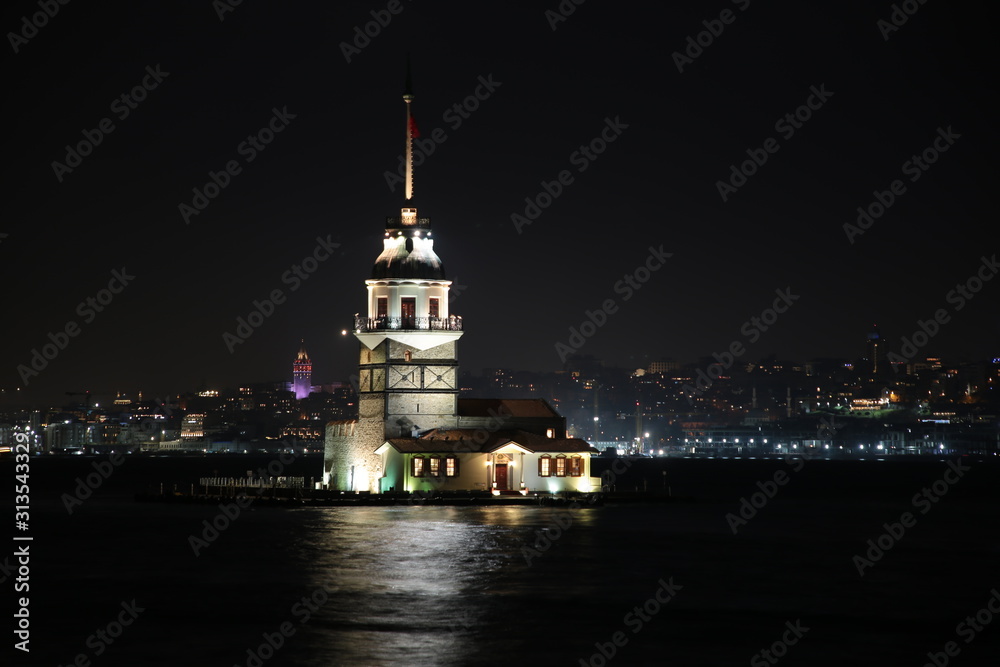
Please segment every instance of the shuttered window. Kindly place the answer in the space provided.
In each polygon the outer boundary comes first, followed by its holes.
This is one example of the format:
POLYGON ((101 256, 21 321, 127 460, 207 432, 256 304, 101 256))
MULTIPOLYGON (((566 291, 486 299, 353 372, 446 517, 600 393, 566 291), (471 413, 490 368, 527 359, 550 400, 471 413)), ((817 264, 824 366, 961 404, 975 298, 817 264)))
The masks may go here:
POLYGON ((567 460, 565 456, 560 456, 555 459, 555 475, 558 477, 562 477, 566 476, 567 468, 567 460))
POLYGON ((545 455, 538 458, 538 475, 541 477, 547 477, 551 476, 551 458, 547 455, 545 455))
POLYGON ((569 459, 569 475, 575 477, 579 477, 583 475, 584 462, 581 457, 573 457, 569 459))

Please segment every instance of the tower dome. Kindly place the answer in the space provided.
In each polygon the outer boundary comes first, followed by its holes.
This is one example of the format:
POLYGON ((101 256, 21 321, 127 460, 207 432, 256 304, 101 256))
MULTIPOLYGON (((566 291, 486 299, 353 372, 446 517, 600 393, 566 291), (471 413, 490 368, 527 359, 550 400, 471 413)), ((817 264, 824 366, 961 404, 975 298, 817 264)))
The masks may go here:
POLYGON ((383 250, 376 260, 371 277, 375 279, 410 279, 445 280, 445 273, 443 264, 434 250, 429 218, 418 218, 416 208, 403 207, 400 217, 387 217, 383 250))

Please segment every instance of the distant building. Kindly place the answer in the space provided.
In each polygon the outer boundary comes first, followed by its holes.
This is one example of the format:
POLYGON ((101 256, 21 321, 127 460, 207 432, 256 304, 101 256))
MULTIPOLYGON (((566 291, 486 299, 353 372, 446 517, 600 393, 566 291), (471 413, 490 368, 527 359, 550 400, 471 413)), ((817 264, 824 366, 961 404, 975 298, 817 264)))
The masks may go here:
POLYGON ((886 353, 884 344, 877 323, 867 335, 864 365, 860 370, 864 373, 874 376, 882 374, 888 370, 888 364, 886 360, 886 353))
POLYGON ((90 425, 86 423, 69 421, 50 424, 45 427, 45 441, 47 450, 57 452, 61 451, 82 449, 91 442, 89 431, 90 425))
POLYGON ((181 438, 185 440, 201 439, 205 436, 204 426, 205 415, 200 413, 188 413, 183 419, 181 426, 181 438))
POLYGON ((294 394, 296 400, 307 398, 312 390, 311 380, 312 370, 312 364, 304 347, 304 340, 293 364, 293 378, 291 390, 294 394))
POLYGON ((649 373, 669 373, 680 370, 680 364, 674 360, 668 359, 652 362, 651 362, 646 370, 649 373))

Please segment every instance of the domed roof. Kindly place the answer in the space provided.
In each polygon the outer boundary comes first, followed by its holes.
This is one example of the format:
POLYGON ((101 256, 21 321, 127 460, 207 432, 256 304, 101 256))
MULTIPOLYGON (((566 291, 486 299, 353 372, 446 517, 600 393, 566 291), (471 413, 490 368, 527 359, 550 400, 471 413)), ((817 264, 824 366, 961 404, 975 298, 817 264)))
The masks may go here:
POLYGON ((400 236, 385 239, 385 247, 377 259, 372 271, 372 279, 412 279, 445 280, 444 265, 433 249, 433 242, 429 239, 400 236))

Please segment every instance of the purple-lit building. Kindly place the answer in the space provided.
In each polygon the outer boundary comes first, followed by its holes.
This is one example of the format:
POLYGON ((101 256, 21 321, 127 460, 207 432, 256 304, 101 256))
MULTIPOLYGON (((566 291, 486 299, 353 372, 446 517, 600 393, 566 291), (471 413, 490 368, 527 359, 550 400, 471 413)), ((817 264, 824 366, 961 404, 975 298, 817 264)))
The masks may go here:
POLYGON ((300 400, 308 397, 312 389, 311 381, 312 365, 311 361, 304 347, 304 340, 293 364, 293 380, 291 389, 294 393, 295 399, 300 400))

